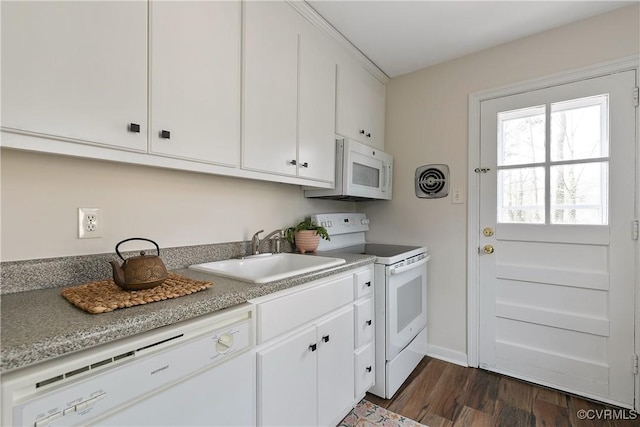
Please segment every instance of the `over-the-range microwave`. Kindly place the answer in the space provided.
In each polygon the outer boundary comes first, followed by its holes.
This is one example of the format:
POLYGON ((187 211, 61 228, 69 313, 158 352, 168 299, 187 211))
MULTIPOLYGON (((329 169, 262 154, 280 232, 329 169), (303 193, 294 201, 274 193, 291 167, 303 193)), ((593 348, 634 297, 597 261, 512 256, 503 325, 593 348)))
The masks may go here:
POLYGON ((324 198, 337 200, 360 201, 376 199, 391 200, 392 196, 392 185, 393 157, 387 153, 370 146, 344 138, 336 140, 336 173, 334 189, 305 189, 305 198, 324 198))

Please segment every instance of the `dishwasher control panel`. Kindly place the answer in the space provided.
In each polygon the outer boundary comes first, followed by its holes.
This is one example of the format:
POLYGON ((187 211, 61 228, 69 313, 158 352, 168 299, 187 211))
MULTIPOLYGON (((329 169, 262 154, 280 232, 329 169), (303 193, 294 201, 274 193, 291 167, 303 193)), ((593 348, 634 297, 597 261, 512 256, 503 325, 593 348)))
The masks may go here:
POLYGON ((163 389, 200 373, 208 371, 250 348, 254 343, 252 313, 247 319, 235 322, 213 330, 199 329, 188 332, 176 329, 174 334, 164 334, 155 341, 147 339, 142 346, 125 353, 123 357, 103 366, 97 363, 87 365, 89 371, 66 380, 37 383, 34 393, 25 398, 15 399, 12 411, 12 425, 37 427, 86 425, 157 390, 163 389))

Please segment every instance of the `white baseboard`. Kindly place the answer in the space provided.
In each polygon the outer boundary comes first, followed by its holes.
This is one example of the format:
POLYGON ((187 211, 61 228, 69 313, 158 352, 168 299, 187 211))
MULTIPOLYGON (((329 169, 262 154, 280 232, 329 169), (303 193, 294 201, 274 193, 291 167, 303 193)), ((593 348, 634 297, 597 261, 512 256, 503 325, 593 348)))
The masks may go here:
POLYGON ((467 354, 460 352, 432 345, 427 345, 427 356, 466 367, 468 367, 467 358, 467 354))

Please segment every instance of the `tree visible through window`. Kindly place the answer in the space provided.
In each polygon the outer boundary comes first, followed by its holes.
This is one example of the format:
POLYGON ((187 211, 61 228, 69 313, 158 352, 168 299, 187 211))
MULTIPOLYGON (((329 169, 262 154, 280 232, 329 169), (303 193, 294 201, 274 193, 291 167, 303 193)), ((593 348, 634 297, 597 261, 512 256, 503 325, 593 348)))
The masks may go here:
POLYGON ((609 152, 608 129, 608 95, 589 97, 498 113, 498 222, 507 223, 557 224, 608 224, 608 158, 609 152))

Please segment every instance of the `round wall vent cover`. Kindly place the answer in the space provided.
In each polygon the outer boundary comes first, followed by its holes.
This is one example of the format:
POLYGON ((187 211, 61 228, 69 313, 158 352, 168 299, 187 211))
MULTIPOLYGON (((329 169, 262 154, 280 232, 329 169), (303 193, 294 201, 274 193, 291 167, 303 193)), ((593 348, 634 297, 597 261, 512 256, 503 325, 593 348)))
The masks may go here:
POLYGON ((415 192, 417 197, 422 198, 438 198, 447 197, 449 190, 449 169, 448 165, 442 164, 434 164, 432 165, 425 165, 417 168, 415 174, 415 192))

